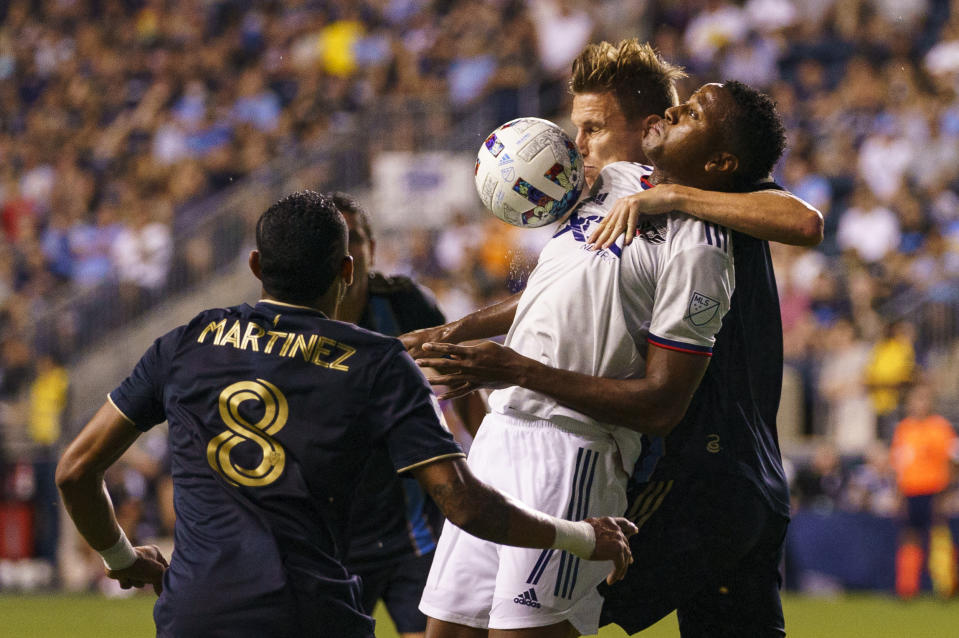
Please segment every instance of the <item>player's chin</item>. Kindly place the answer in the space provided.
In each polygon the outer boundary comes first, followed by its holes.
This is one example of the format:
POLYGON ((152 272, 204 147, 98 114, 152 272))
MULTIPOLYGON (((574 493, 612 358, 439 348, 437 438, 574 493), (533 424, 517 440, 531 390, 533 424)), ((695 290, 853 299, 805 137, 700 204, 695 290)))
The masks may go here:
POLYGON ((592 166, 588 165, 584 167, 584 172, 585 180, 587 188, 591 188, 600 170, 592 166))

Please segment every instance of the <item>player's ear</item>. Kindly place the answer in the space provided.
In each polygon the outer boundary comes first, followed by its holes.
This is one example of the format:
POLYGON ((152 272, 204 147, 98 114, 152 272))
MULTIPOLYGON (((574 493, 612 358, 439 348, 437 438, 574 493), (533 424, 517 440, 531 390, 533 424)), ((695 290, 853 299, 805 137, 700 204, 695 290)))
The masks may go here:
POLYGON ((645 134, 647 129, 664 118, 658 114, 651 114, 640 120, 640 125, 639 130, 645 134))
POLYGON ((353 281, 353 275, 354 269, 352 256, 346 255, 344 258, 341 268, 341 277, 347 286, 352 285, 353 281))
POLYGON ((738 169, 739 161, 737 157, 730 153, 724 151, 713 154, 709 157, 704 168, 706 173, 716 176, 733 174, 738 169))
POLYGON ((251 252, 249 256, 248 263, 251 271, 257 279, 262 281, 262 272, 261 268, 260 255, 259 251, 254 249, 251 252))

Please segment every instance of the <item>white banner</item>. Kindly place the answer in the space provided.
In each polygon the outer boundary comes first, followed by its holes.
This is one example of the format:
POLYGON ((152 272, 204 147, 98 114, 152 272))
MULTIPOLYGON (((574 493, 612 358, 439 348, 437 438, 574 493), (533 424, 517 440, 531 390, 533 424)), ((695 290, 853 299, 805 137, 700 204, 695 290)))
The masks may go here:
POLYGON ((372 166, 372 213, 379 229, 441 226, 447 222, 457 210, 482 210, 482 205, 474 187, 474 157, 465 153, 441 152, 381 152, 374 158, 372 166))

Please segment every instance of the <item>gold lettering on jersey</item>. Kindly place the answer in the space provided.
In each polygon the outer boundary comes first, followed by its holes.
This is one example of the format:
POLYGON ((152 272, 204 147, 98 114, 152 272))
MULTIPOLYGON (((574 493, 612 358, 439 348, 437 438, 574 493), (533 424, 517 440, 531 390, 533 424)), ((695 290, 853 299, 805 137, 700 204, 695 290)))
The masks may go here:
POLYGON ((330 364, 321 357, 329 357, 333 352, 325 346, 329 345, 336 345, 335 341, 326 337, 319 337, 319 343, 315 346, 313 363, 322 367, 330 367, 330 364))
POLYGON ((254 352, 259 352, 259 339, 266 334, 265 330, 257 324, 253 322, 249 322, 246 329, 240 349, 247 350, 249 346, 254 352))
POLYGON ((284 343, 279 352, 279 356, 286 356, 287 353, 294 340, 296 333, 287 333, 284 343))
POLYGON ((224 346, 225 345, 231 345, 236 348, 240 348, 240 339, 241 332, 240 325, 240 321, 236 320, 223 337, 216 345, 224 346))
POLYGON ((227 327, 227 318, 216 322, 210 322, 202 331, 198 337, 197 342, 203 344, 209 335, 213 335, 212 346, 228 347, 255 352, 261 352, 261 343, 263 354, 289 358, 302 357, 303 361, 328 369, 346 372, 350 367, 344 363, 357 352, 355 348, 328 337, 312 334, 267 330, 254 322, 235 320, 227 327))
POLYGON ((271 484, 281 476, 285 467, 285 450, 274 437, 286 424, 289 416, 287 400, 279 388, 263 379, 252 381, 243 381, 232 384, 221 392, 218 403, 220 417, 228 429, 212 439, 207 446, 207 460, 211 467, 226 478, 231 484, 251 487, 258 487, 271 484), (259 464, 252 468, 240 465, 231 459, 231 451, 242 442, 252 442, 261 448, 262 455, 259 464), (249 423, 239 412, 239 406, 246 401, 257 401, 263 405, 263 416, 255 423, 249 423))
POLYGON ((356 349, 342 343, 336 342, 337 348, 343 350, 343 353, 336 360, 329 364, 330 369, 342 371, 348 371, 349 367, 341 364, 347 359, 356 353, 356 349))
POLYGON ((214 342, 213 340, 214 345, 218 345, 226 323, 226 319, 223 319, 218 322, 210 322, 204 330, 202 331, 197 339, 198 343, 203 343, 208 334, 215 331, 214 342))
POLYGON ((285 332, 272 331, 272 330, 265 333, 270 336, 270 338, 264 350, 265 353, 270 354, 272 353, 272 350, 277 339, 283 337, 287 337, 285 332))
POLYGON ((297 352, 301 352, 301 355, 305 361, 309 362, 311 359, 312 353, 318 338, 318 335, 311 335, 308 344, 303 334, 296 334, 292 346, 286 356, 292 358, 296 356, 297 352))

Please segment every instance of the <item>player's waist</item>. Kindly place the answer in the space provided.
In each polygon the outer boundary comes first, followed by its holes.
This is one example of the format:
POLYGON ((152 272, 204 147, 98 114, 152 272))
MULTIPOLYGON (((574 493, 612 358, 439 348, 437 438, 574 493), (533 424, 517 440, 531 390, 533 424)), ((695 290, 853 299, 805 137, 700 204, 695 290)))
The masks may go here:
POLYGON ((508 406, 501 409, 495 409, 499 422, 505 425, 513 427, 555 429, 579 436, 588 437, 606 437, 609 431, 609 426, 605 426, 576 412, 577 418, 561 415, 552 410, 547 417, 534 412, 527 412, 508 406))
POLYGON ((501 410, 491 402, 497 422, 507 427, 532 428, 547 428, 586 439, 613 441, 618 450, 624 472, 630 473, 642 449, 642 435, 636 431, 623 427, 603 423, 554 403, 546 418, 534 412, 529 413, 507 406, 501 410))

